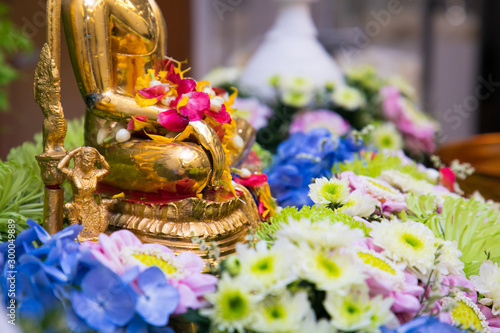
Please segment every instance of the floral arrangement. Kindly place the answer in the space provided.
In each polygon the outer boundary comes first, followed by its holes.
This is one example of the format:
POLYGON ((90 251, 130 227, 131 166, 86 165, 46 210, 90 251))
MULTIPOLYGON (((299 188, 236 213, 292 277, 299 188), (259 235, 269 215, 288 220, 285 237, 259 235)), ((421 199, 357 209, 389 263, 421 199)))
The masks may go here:
POLYGON ((308 196, 308 186, 314 178, 332 177, 332 166, 336 163, 348 160, 354 159, 356 153, 364 148, 362 141, 351 136, 344 139, 333 134, 326 128, 316 128, 306 133, 298 132, 291 135, 289 139, 280 144, 271 166, 265 170, 269 177, 269 184, 272 193, 278 204, 284 207, 289 206, 300 206, 312 204, 311 200, 308 196))
MULTIPOLYGON (((237 95, 237 89, 230 96, 225 89, 212 88, 209 81, 196 81, 191 78, 185 78, 184 74, 189 70, 182 70, 182 63, 169 59, 155 63, 155 68, 150 70, 144 77, 138 78, 135 89, 136 93, 135 99, 137 104, 142 107, 155 106, 159 111, 156 121, 162 127, 155 126, 151 120, 144 116, 135 116, 130 120, 127 129, 123 129, 123 138, 117 133, 116 139, 120 141, 127 141, 133 135, 146 136, 154 140, 165 143, 184 140, 194 133, 190 123, 203 120, 216 132, 221 142, 227 158, 236 151, 243 149, 244 143, 241 137, 236 132, 236 124, 230 115, 234 113, 233 104, 237 95)), ((230 159, 226 158, 226 165, 221 182, 222 188, 229 192, 235 193, 231 180, 230 159)))
MULTIPOLYGON (((290 135, 299 131, 305 132, 313 128, 326 127, 334 134, 341 136, 345 134, 351 129, 360 130, 369 125, 374 126, 367 143, 377 149, 389 149, 396 150, 403 149, 416 158, 423 158, 433 153, 435 149, 435 138, 439 128, 437 124, 416 107, 415 91, 404 80, 397 78, 384 79, 378 76, 373 68, 369 66, 345 72, 345 85, 339 86, 328 84, 322 89, 317 89, 314 82, 302 77, 273 77, 269 79, 275 90, 275 96, 272 100, 258 103, 250 91, 245 91, 244 87, 240 87, 240 96, 234 102, 239 105, 244 105, 244 109, 252 111, 248 119, 260 130, 256 140, 265 148, 275 152, 278 145, 290 135), (270 114, 266 109, 266 104, 274 111, 270 114)), ((218 68, 207 75, 213 84, 224 87, 238 86, 238 78, 234 68, 218 68)))
POLYGON ((412 161, 401 152, 376 154, 367 154, 352 161, 337 164, 333 177, 317 178, 310 186, 309 196, 315 205, 300 208, 287 207, 259 229, 250 245, 238 245, 236 254, 221 263, 218 290, 205 296, 212 306, 197 311, 190 316, 201 326, 201 332, 411 332, 458 332, 462 330, 481 332, 500 332, 500 270, 498 266, 500 250, 499 207, 491 202, 485 202, 479 195, 467 200, 457 193, 458 188, 450 175, 470 173, 469 167, 429 169, 412 161))
POLYGON ((208 274, 201 274, 205 264, 200 257, 188 251, 177 255, 166 247, 156 244, 143 244, 131 232, 124 230, 109 235, 101 234, 97 243, 87 242, 80 244, 75 241, 83 226, 73 225, 51 236, 40 226, 29 219, 30 228, 0 245, 0 266, 2 270, 0 287, 3 303, 17 309, 17 316, 24 331, 34 332, 63 331, 86 332, 141 332, 154 329, 155 332, 174 332, 167 326, 171 317, 186 313, 188 308, 197 309, 205 305, 204 295, 215 290, 217 278, 208 274))

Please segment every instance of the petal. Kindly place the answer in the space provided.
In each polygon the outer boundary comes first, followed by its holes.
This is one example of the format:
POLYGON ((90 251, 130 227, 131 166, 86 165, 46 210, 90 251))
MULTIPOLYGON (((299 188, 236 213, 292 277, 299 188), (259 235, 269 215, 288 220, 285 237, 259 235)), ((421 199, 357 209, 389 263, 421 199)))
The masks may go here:
POLYGON ((184 130, 189 123, 189 119, 179 114, 176 109, 172 109, 158 114, 158 122, 163 126, 168 129, 172 131, 180 131, 184 130))
POLYGON ((139 90, 138 93, 147 99, 155 99, 158 101, 162 99, 165 95, 168 88, 168 85, 159 85, 139 90))
POLYGON ((176 258, 176 262, 180 263, 184 270, 186 270, 193 274, 200 273, 203 271, 204 263, 202 259, 197 255, 191 252, 181 252, 176 258))
POLYGON ((197 84, 195 80, 191 79, 182 79, 180 83, 177 88, 177 92, 179 96, 184 94, 189 93, 196 89, 197 84))
POLYGON ((210 98, 208 94, 201 92, 193 92, 188 94, 189 98, 187 105, 179 108, 179 112, 183 115, 189 118, 190 121, 197 121, 203 119, 204 112, 210 108, 210 98))
POLYGON ((232 119, 230 115, 226 110, 226 108, 224 104, 219 112, 208 111, 205 113, 211 116, 218 122, 222 124, 223 123, 231 123, 232 119))
POLYGON ((108 318, 105 313, 104 309, 97 303, 85 297, 83 293, 78 291, 74 291, 71 296, 71 302, 73 305, 75 313, 78 317, 84 319, 87 325, 96 330, 102 332, 114 332, 115 326, 108 318))

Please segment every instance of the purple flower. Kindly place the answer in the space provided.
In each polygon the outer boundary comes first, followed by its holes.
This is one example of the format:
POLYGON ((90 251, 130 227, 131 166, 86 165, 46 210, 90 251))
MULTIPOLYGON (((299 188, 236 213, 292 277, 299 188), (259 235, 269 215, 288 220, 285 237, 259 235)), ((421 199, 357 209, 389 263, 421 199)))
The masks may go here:
POLYGON ((257 130, 267 126, 269 118, 273 115, 273 111, 266 105, 262 103, 256 98, 241 98, 237 97, 234 102, 233 107, 236 111, 234 115, 245 119, 257 130))
POLYGON ((349 123, 341 116, 335 112, 329 110, 325 110, 321 109, 321 110, 308 111, 299 115, 295 117, 291 125, 289 130, 290 134, 301 132, 307 132, 314 128, 321 128, 319 127, 327 128, 331 133, 340 136, 346 135, 350 128, 349 123))

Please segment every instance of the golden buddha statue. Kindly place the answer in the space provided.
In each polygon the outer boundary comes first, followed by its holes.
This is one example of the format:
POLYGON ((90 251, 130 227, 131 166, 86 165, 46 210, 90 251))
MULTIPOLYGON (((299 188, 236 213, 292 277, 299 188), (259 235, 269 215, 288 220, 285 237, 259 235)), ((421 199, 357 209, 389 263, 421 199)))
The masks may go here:
MULTIPOLYGON (((110 133, 114 130, 125 127, 131 116, 145 116, 154 121, 162 110, 156 106, 142 107, 136 104, 134 97, 137 78, 144 76, 149 69, 153 69, 155 62, 166 58, 166 26, 159 8, 153 0, 64 0, 62 6, 62 17, 72 61, 79 88, 87 106, 86 123, 86 144, 97 148, 111 165, 111 174, 105 179, 106 183, 120 189, 147 192, 174 191, 178 182, 186 183, 186 176, 189 181, 192 194, 217 181, 214 176, 220 177, 223 159, 220 155, 223 151, 213 139, 214 133, 201 122, 196 125, 197 143, 185 142, 160 145, 150 140, 134 139, 122 144, 104 144, 98 140, 98 133, 109 129, 110 133)), ((239 119, 240 130, 246 143, 234 164, 238 163, 244 152, 252 143, 253 132, 248 124, 239 119)))
POLYGON ((174 137, 179 134, 168 130, 157 123, 158 114, 166 109, 155 106, 140 107, 135 100, 137 79, 145 76, 158 62, 166 59, 166 26, 160 10, 154 0, 62 0, 61 15, 72 62, 79 88, 86 104, 85 144, 96 148, 109 164, 111 172, 102 181, 112 193, 102 194, 104 199, 121 196, 122 200, 111 208, 110 227, 127 228, 141 235, 145 241, 152 240, 162 235, 165 244, 177 249, 196 248, 188 244, 191 237, 197 236, 220 241, 226 246, 234 248, 234 243, 241 240, 249 226, 259 220, 257 210, 251 196, 245 188, 240 186, 236 188, 237 197, 218 196, 219 184, 228 160, 230 166, 236 166, 243 161, 255 138, 255 130, 243 119, 235 119, 236 131, 241 143, 238 149, 226 155, 216 132, 202 120, 189 123, 194 134, 179 142, 159 142, 146 137, 134 136, 128 140, 118 142, 115 135, 135 116, 146 117, 161 136, 174 137))

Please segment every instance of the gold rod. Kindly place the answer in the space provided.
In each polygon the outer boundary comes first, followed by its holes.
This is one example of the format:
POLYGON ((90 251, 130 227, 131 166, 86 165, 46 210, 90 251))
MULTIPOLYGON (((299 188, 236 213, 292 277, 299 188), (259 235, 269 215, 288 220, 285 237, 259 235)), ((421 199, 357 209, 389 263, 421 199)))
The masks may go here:
POLYGON ((61 0, 47 0, 47 42, 50 48, 51 53, 56 65, 57 70, 60 72, 61 45, 61 0))

